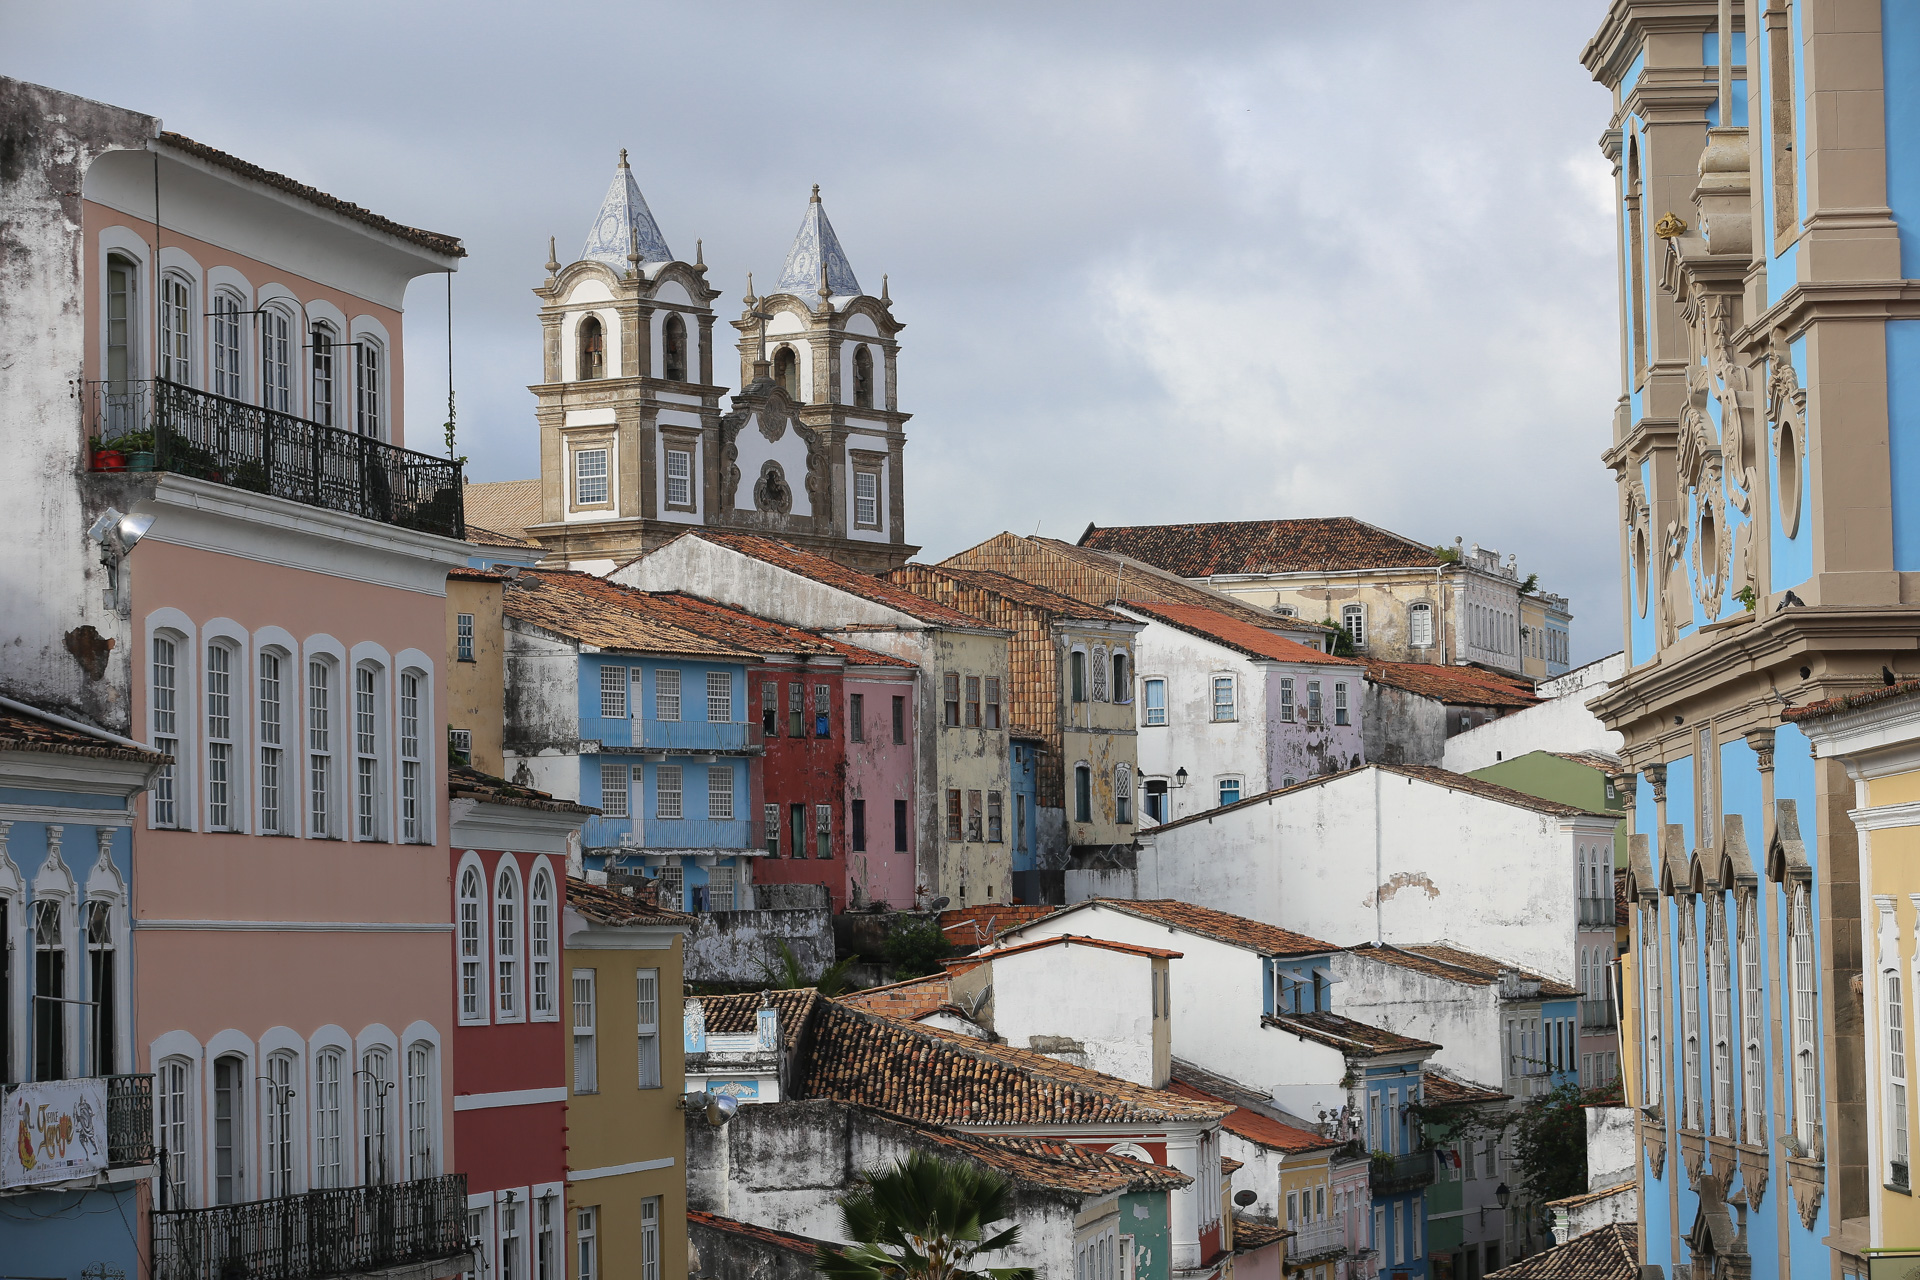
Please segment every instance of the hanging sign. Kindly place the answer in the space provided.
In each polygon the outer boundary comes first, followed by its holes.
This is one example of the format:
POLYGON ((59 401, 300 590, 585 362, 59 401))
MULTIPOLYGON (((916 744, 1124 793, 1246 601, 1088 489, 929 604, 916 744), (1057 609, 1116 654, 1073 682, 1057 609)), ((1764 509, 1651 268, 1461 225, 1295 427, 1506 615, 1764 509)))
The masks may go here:
POLYGON ((106 1080, 97 1078, 23 1083, 5 1091, 0 1114, 0 1187, 29 1186, 84 1178, 104 1170, 108 1164, 106 1125, 106 1080))

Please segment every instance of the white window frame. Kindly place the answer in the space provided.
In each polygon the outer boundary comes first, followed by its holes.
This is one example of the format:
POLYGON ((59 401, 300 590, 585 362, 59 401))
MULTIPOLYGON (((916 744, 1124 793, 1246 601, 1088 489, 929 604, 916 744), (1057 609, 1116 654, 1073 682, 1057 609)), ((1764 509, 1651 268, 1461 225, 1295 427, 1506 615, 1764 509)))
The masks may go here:
POLYGON ((351 1051, 343 1046, 328 1045, 317 1049, 313 1055, 310 1116, 313 1129, 313 1186, 322 1190, 346 1186, 353 1169, 352 1098, 351 1051))
POLYGON ((723 671, 710 671, 705 673, 706 715, 708 723, 732 723, 734 704, 732 673, 723 671))
POLYGON ((1322 682, 1318 679, 1309 679, 1305 681, 1306 689, 1306 724, 1317 726, 1324 724, 1324 705, 1322 701, 1321 690, 1322 682))
POLYGON ((1681 1125, 1698 1132, 1705 1128, 1701 1094, 1701 1055, 1702 1033, 1700 1021, 1698 941, 1691 900, 1683 899, 1683 908, 1677 915, 1680 955, 1682 1063, 1681 1099, 1682 1105, 1681 1125))
POLYGON ((1297 707, 1294 677, 1280 677, 1278 681, 1278 716, 1281 722, 1296 723, 1297 707))
POLYGON ((731 762, 707 766, 707 818, 714 821, 730 821, 734 818, 736 783, 735 774, 731 762), (724 781, 724 787, 716 785, 724 781))
POLYGON ((353 839, 357 842, 387 842, 388 836, 386 761, 387 716, 385 667, 371 661, 359 661, 352 666, 351 756, 354 766, 351 783, 353 839))
POLYGON ((303 1191, 302 1164, 297 1147, 296 1136, 303 1113, 297 1096, 302 1076, 297 1056, 287 1049, 268 1053, 264 1063, 266 1080, 256 1081, 261 1091, 260 1106, 262 1139, 261 1156, 265 1176, 261 1183, 268 1199, 303 1191))
POLYGON ((194 641, 178 629, 156 629, 149 638, 146 667, 148 739, 156 751, 172 756, 174 762, 161 768, 148 794, 149 827, 160 829, 192 829, 194 808, 184 743, 192 741, 192 729, 198 720, 198 705, 192 694, 194 682, 191 678, 194 641), (189 734, 180 732, 183 706, 189 734))
POLYGON ((404 1050, 402 1116, 405 1145, 405 1169, 409 1181, 433 1177, 439 1173, 440 1155, 436 1139, 439 1111, 437 1103, 438 1079, 436 1046, 424 1040, 413 1040, 404 1050))
POLYGON ((611 467, 612 449, 610 443, 573 449, 573 506, 577 508, 598 507, 609 505, 611 501, 611 467))
POLYGON ((1165 677, 1153 676, 1142 679, 1142 702, 1143 716, 1140 723, 1145 726, 1165 726, 1168 722, 1168 713, 1166 693, 1167 681, 1165 677), (1159 694, 1159 706, 1154 706, 1153 691, 1157 685, 1159 694))
POLYGON ((654 719, 663 722, 679 722, 682 717, 681 703, 682 673, 678 668, 663 667, 654 669, 654 719))
POLYGON ((295 415, 300 411, 299 388, 295 372, 299 367, 299 329, 296 321, 284 305, 269 304, 260 308, 257 315, 259 339, 258 352, 260 359, 258 382, 261 394, 260 406, 275 412, 295 415))
POLYGON ((263 835, 291 835, 299 830, 298 784, 289 790, 287 764, 289 741, 297 741, 298 717, 288 713, 299 704, 297 699, 289 706, 287 672, 298 671, 299 663, 283 646, 264 645, 258 649, 254 665, 256 677, 253 701, 256 739, 254 796, 257 831, 263 835))
POLYGON ((599 763, 600 781, 600 806, 603 818, 612 819, 630 818, 630 765, 620 762, 610 762, 603 758, 599 763))
POLYGON ((1236 775, 1228 775, 1216 779, 1216 805, 1221 806, 1238 802, 1246 797, 1243 779, 1236 775), (1226 799, 1226 792, 1229 787, 1234 791, 1232 800, 1226 799))
POLYGON ((1132 806, 1132 780, 1130 767, 1124 762, 1115 766, 1114 777, 1114 796, 1115 824, 1120 825, 1131 825, 1133 821, 1132 806))
POLYGON ((523 954, 524 892, 516 859, 504 854, 499 860, 492 881, 490 899, 493 947, 492 952, 493 984, 492 993, 495 1021, 499 1023, 519 1023, 525 1021, 524 962, 523 954))
POLYGON ((1429 648, 1434 646, 1434 612, 1430 602, 1420 601, 1411 604, 1409 608, 1409 645, 1414 648, 1429 648))
POLYGON ((183 1056, 173 1055, 162 1059, 157 1066, 154 1083, 154 1111, 156 1126, 156 1163, 166 1184, 164 1189, 155 1188, 163 1198, 156 1208, 176 1209, 194 1207, 198 1198, 195 1194, 196 1149, 195 1108, 196 1074, 193 1061, 183 1056))
POLYGON ((1091 682, 1090 698, 1094 702, 1106 702, 1110 701, 1109 688, 1108 651, 1105 646, 1095 646, 1091 651, 1089 659, 1091 682))
POLYGON ((1367 632, 1366 605, 1358 603, 1342 605, 1341 627, 1347 633, 1354 649, 1364 649, 1367 644, 1367 632))
POLYGON ((421 730, 428 678, 423 672, 409 668, 402 670, 399 678, 397 752, 399 763, 399 838, 402 843, 427 843, 431 829, 430 814, 432 798, 427 785, 426 763, 423 758, 421 730))
POLYGON ((868 470, 856 470, 854 474, 855 484, 855 527, 860 528, 879 528, 878 505, 878 473, 868 470))
POLYGON ((570 996, 573 1064, 572 1093, 581 1095, 598 1094, 597 1047, 597 1009, 596 970, 589 968, 574 968, 570 975, 570 996), (581 1069, 583 1061, 588 1069, 583 1073, 581 1069), (583 1088, 582 1074, 587 1077, 583 1088))
POLYGON ((1804 884, 1793 884, 1789 894, 1790 1005, 1788 1010, 1795 1134, 1802 1151, 1812 1155, 1819 1150, 1821 1129, 1819 1071, 1817 960, 1815 953, 1809 890, 1804 884))
POLYGON ((684 811, 684 780, 681 766, 676 764, 663 764, 654 766, 655 784, 655 796, 654 817, 663 820, 682 820, 684 811))
POLYGON ((1733 1091, 1732 977, 1722 896, 1716 892, 1708 901, 1708 970, 1712 1132, 1715 1136, 1738 1140, 1735 1126, 1736 1104, 1733 1091))
POLYGON ((1211 719, 1213 723, 1229 723, 1237 720, 1237 678, 1230 674, 1215 674, 1209 677, 1209 685, 1211 701, 1211 719), (1222 700, 1223 686, 1226 698, 1222 700))
POLYGON ((213 394, 240 401, 246 400, 247 343, 240 315, 248 309, 243 298, 232 288, 215 288, 208 316, 211 386, 213 394))
POLYGON ((1347 726, 1351 723, 1348 692, 1350 687, 1343 681, 1336 681, 1334 685, 1334 725, 1339 726, 1347 726))
POLYGON ((361 435, 382 440, 387 438, 387 403, 386 384, 388 375, 384 344, 367 332, 356 332, 354 370, 355 409, 354 430, 361 435))
POLYGON ((492 1008, 489 982, 490 968, 488 958, 491 953, 487 888, 489 878, 477 854, 469 850, 456 873, 456 985, 457 1021, 462 1025, 487 1025, 492 1008))
POLYGON ((692 449, 676 449, 668 447, 664 451, 664 462, 663 471, 665 504, 670 508, 686 509, 695 507, 692 483, 692 449))
POLYGON ((311 324, 308 337, 311 354, 307 362, 307 412, 310 420, 325 426, 337 427, 339 406, 338 396, 339 382, 336 350, 341 338, 335 326, 325 320, 316 320, 311 324))
POLYGON ((629 682, 627 667, 604 665, 599 668, 600 713, 602 719, 626 720, 629 714, 628 688, 629 682))
MULTIPOLYGON (((341 771, 338 766, 341 755, 342 672, 348 668, 333 655, 312 655, 305 666, 305 677, 302 683, 306 740, 303 758, 302 784, 306 798, 307 832, 313 838, 344 839, 340 809, 341 771)), ((350 710, 345 731, 351 733, 352 725, 350 710)))
POLYGON ((660 971, 656 968, 636 969, 636 1087, 643 1089, 657 1089, 662 1087, 660 1024, 660 971))
POLYGON ((159 339, 159 377, 181 386, 193 386, 193 338, 196 283, 183 269, 166 268, 160 274, 159 339))
POLYGON ((244 726, 249 704, 245 642, 228 635, 210 631, 202 648, 203 661, 200 729, 206 778, 203 790, 203 818, 206 831, 239 832, 246 831, 250 796, 246 781, 244 726))
POLYGON ((536 859, 528 884, 526 927, 528 954, 528 1017, 533 1022, 551 1022, 559 1020, 558 1005, 554 982, 558 959, 558 928, 560 924, 560 904, 555 876, 545 859, 536 859))
POLYGON ((1640 1005, 1645 1062, 1643 1066, 1645 1105, 1658 1105, 1663 1097, 1664 1063, 1662 1050, 1664 1011, 1662 1004, 1662 966, 1665 962, 1661 944, 1662 928, 1657 904, 1649 904, 1639 913, 1641 946, 1638 966, 1643 979, 1643 996, 1640 1005))

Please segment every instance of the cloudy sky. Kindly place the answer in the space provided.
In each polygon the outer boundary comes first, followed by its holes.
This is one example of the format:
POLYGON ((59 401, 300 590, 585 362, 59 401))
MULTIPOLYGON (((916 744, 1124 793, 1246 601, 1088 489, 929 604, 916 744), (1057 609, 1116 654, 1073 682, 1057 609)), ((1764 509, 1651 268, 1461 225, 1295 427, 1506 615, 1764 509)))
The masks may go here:
MULTIPOLYGON (((138 5, 0 0, 0 71, 159 115, 169 127, 406 222, 461 236, 471 254, 454 282, 454 353, 462 438, 476 480, 537 474, 532 395, 540 360, 534 297, 550 234, 576 256, 622 146, 676 255, 703 241, 726 338, 749 272, 775 277, 815 182, 865 289, 887 274, 903 332, 900 406, 908 412, 907 533, 936 559, 1004 529, 1075 539, 1086 524, 1349 514, 1424 540, 1492 545, 1573 601, 1576 662, 1619 646, 1612 480, 1599 464, 1618 383, 1608 170, 1596 147, 1609 103, 1576 62, 1602 1, 1153 3, 490 4, 138 5)), ((416 440, 445 416, 445 284, 432 278, 408 295, 409 406, 416 440)))

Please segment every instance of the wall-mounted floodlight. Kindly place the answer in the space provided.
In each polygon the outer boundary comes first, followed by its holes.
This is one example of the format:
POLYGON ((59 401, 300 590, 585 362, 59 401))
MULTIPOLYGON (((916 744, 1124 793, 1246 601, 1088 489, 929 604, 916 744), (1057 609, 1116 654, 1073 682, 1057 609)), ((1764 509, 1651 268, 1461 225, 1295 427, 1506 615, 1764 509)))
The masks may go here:
POLYGON ((698 1109, 704 1112, 706 1120, 710 1127, 721 1128, 737 1113, 740 1104, 736 1097, 716 1093, 709 1090, 696 1094, 688 1094, 685 1108, 690 1111, 698 1109))
POLYGON ((89 538, 109 550, 124 554, 132 549, 144 536, 155 520, 152 514, 125 514, 110 506, 91 526, 88 533, 89 538))

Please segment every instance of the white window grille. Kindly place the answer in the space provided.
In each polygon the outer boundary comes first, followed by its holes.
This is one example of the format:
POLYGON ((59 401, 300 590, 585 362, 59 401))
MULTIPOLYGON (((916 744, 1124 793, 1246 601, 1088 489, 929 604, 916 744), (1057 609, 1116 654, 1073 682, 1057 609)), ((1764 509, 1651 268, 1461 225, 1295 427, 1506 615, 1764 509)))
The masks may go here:
POLYGON ((211 322, 213 357, 213 391, 217 395, 233 399, 243 399, 244 389, 240 315, 241 301, 231 293, 221 290, 214 296, 211 322))
POLYGON ((733 719, 733 689, 731 675, 726 672, 708 672, 705 677, 706 693, 706 709, 707 721, 715 723, 730 723, 733 719))
POLYGON ((181 1059, 168 1059, 161 1062, 154 1084, 157 1119, 158 1156, 164 1183, 162 1194, 165 1207, 171 1209, 191 1207, 189 1176, 192 1126, 189 1116, 191 1095, 189 1063, 181 1059))
POLYGON ((402 841, 419 842, 425 837, 426 825, 421 801, 422 763, 420 756, 420 681, 418 675, 407 671, 400 678, 400 729, 401 807, 402 841))
POLYGON ((150 680, 152 740, 155 750, 174 758, 156 775, 150 805, 151 822, 157 827, 173 827, 178 821, 177 787, 180 776, 178 726, 178 684, 177 653, 174 641, 166 637, 154 637, 150 680))
POLYGON ((707 769, 708 797, 708 818, 715 820, 730 820, 734 814, 734 771, 731 765, 715 765, 707 769))
POLYGON ((1348 685, 1344 682, 1336 682, 1334 686, 1335 706, 1335 724, 1343 726, 1350 724, 1350 714, 1348 700, 1348 685))
POLYGON ((1410 605, 1409 620, 1410 646, 1418 648, 1430 647, 1434 644, 1433 612, 1430 604, 1422 602, 1410 605))
POLYGON ((1743 1080, 1742 1093, 1745 1116, 1744 1141, 1750 1145, 1765 1146, 1765 1067, 1761 1046, 1763 1019, 1762 1007, 1760 944, 1755 901, 1750 896, 1742 907, 1739 942, 1741 977, 1741 1028, 1743 1036, 1742 1069, 1743 1080))
POLYGON ((456 655, 459 660, 468 661, 474 660, 474 615, 469 613, 458 613, 456 620, 456 655))
POLYGON ((576 1241, 577 1257, 574 1280, 601 1280, 598 1266, 599 1252, 597 1246, 597 1208, 579 1208, 576 1214, 576 1241))
POLYGON ((1793 891, 1789 933, 1789 945, 1792 979, 1792 1029, 1794 1056, 1795 1134, 1804 1151, 1813 1152, 1819 1133, 1819 1098, 1817 1068, 1818 1043, 1816 1038, 1817 996, 1812 930, 1806 888, 1797 885, 1793 891))
POLYGON ((661 721, 679 721, 681 717, 680 707, 681 673, 678 669, 660 669, 655 672, 655 719, 661 721))
POLYGON ((1284 677, 1279 680, 1279 719, 1284 722, 1294 722, 1296 718, 1296 695, 1294 678, 1284 677))
POLYGON ((258 708, 259 768, 258 788, 259 802, 259 831, 265 835, 285 831, 282 806, 283 729, 282 658, 277 652, 262 652, 259 665, 258 708))
POLYGON ((314 1093, 313 1114, 316 1187, 326 1189, 342 1187, 345 1182, 343 1139, 342 1075, 343 1055, 338 1049, 328 1049, 316 1055, 312 1088, 314 1093))
POLYGON ((356 342, 356 431, 362 435, 375 438, 384 438, 384 423, 383 352, 378 344, 363 334, 356 342))
POLYGON ((362 840, 380 839, 379 787, 377 675, 374 669, 363 666, 355 669, 355 712, 354 735, 355 769, 355 799, 358 838, 362 840))
POLYGON ((642 1201, 641 1230, 641 1266, 639 1280, 660 1280, 660 1197, 649 1197, 642 1201))
POLYGON ((1229 676, 1221 676, 1212 678, 1212 719, 1216 722, 1235 721, 1235 702, 1234 679, 1229 676))
POLYGON ((608 818, 624 818, 629 816, 629 766, 622 763, 613 763, 603 760, 600 765, 601 785, 601 807, 603 815, 608 818))
POLYGON ((297 1190, 294 1173, 293 1146, 294 1064, 291 1056, 283 1053, 270 1056, 266 1062, 264 1154, 267 1166, 267 1193, 269 1197, 287 1196, 297 1190))
POLYGON ((870 528, 878 526, 877 473, 858 470, 855 474, 855 522, 857 526, 870 528))
POLYGON ((1895 971, 1887 974, 1885 980, 1885 1038, 1887 1058, 1889 1110, 1889 1150, 1891 1162, 1898 1167, 1895 1171, 1896 1182, 1907 1179, 1909 1158, 1908 1111, 1903 997, 1901 975, 1895 971))
POLYGON ((1355 648, 1363 648, 1366 643, 1366 633, 1365 610, 1363 605, 1352 604, 1343 606, 1341 623, 1355 648))
POLYGON ((602 666, 599 673, 600 689, 600 716, 607 719, 627 719, 627 692, 628 680, 625 667, 602 666))
POLYGON ((609 499, 609 451, 603 448, 578 450, 574 453, 575 467, 575 506, 581 506, 605 504, 609 499))
POLYGON ((232 803, 234 748, 232 725, 232 678, 233 650, 223 643, 209 645, 207 653, 206 700, 207 722, 207 811, 209 828, 216 830, 237 830, 232 803))
POLYGON ((510 867, 503 865, 496 877, 495 890, 494 937, 497 1010, 501 1020, 517 1020, 520 1015, 519 988, 519 909, 517 880, 510 867))
POLYGON ((1309 679, 1306 683, 1306 720, 1309 725, 1318 725, 1323 723, 1323 706, 1321 692, 1321 681, 1309 679))
POLYGON ((641 1088, 659 1088, 661 1083, 659 1031, 659 971, 655 969, 636 970, 637 1086, 641 1088))
POLYGON ((531 1012, 536 1019, 551 1018, 554 1012, 552 982, 553 950, 553 882, 550 874, 543 866, 534 876, 530 897, 529 930, 531 993, 531 1012))
POLYGON ((1711 1046, 1712 1110, 1713 1134, 1725 1138, 1736 1138, 1733 1123, 1736 1103, 1733 1094, 1733 1043, 1731 1023, 1731 978, 1723 903, 1717 894, 1709 901, 1709 1011, 1711 1046))
POLYGON ((716 866, 709 870, 708 910, 712 912, 731 911, 735 909, 736 873, 733 867, 716 866))
POLYGON ((460 1012, 462 1021, 484 1020, 485 1014, 483 1007, 482 878, 478 867, 468 866, 463 870, 459 884, 458 923, 460 1012))
POLYGON ((271 410, 285 413, 293 411, 292 382, 292 342, 290 338, 291 321, 287 313, 275 307, 267 307, 259 313, 261 340, 262 377, 262 405, 271 410))
POLYGON ((392 1106, 388 1098, 394 1083, 389 1055, 386 1049, 375 1047, 362 1055, 360 1071, 356 1077, 359 1083, 361 1124, 360 1129, 363 1165, 363 1181, 369 1184, 392 1182, 391 1144, 394 1136, 390 1125, 392 1106))
POLYGON ((781 811, 778 804, 763 804, 764 846, 770 857, 778 857, 780 852, 781 811))
POLYGON ((662 819, 680 819, 682 815, 682 765, 658 765, 656 769, 656 796, 655 815, 662 819))
POLYGON ((1657 1105, 1663 1094, 1662 1024, 1664 1015, 1662 1007, 1662 951, 1657 907, 1649 906, 1642 913, 1639 968, 1645 979, 1645 992, 1641 1007, 1643 1030, 1642 1036, 1646 1058, 1644 1071, 1646 1102, 1657 1105))
POLYGON ((1116 766, 1114 778, 1115 820, 1117 824, 1130 824, 1132 820, 1132 797, 1131 772, 1125 764, 1116 766))
POLYGON ((661 905, 674 910, 683 910, 685 904, 684 881, 684 868, 676 863, 661 867, 656 883, 657 899, 661 905))
POLYGON ((666 453, 666 504, 675 507, 689 507, 693 505, 691 490, 691 452, 668 449, 666 453))
POLYGON ((1108 689, 1107 650, 1103 647, 1096 647, 1092 652, 1091 660, 1092 670, 1092 701, 1105 702, 1109 700, 1108 689))
POLYGON ((433 1054, 431 1046, 424 1043, 416 1043, 408 1048, 405 1103, 406 1109, 407 1168, 408 1180, 416 1180, 432 1176, 435 1172, 432 1139, 432 1072, 433 1054))
POLYGON ((1680 915, 1678 936, 1681 953, 1683 1072, 1681 1087, 1683 1125, 1696 1131, 1703 1128, 1701 1103, 1699 979, 1698 942, 1689 907, 1684 907, 1680 915))
POLYGON ((571 976, 572 994, 572 1024, 574 1073, 573 1092, 580 1094, 597 1093, 597 1055, 595 1045, 595 971, 591 969, 574 969, 571 976))
POLYGON ((1161 678, 1151 678, 1143 681, 1144 724, 1158 726, 1167 724, 1166 681, 1161 678))
POLYGON ((161 280, 160 335, 160 377, 184 386, 191 383, 190 306, 190 285, 184 278, 167 272, 161 280))
POLYGON ((309 415, 312 421, 325 426, 334 426, 336 410, 335 345, 336 337, 333 328, 324 322, 318 322, 312 326, 311 343, 312 358, 309 415))
MULTIPOLYGON (((815 804, 815 820, 816 858, 824 860, 832 857, 832 806, 825 804, 815 804)), ((980 815, 977 810, 979 792, 969 792, 970 800, 975 804, 975 810, 971 815, 970 837, 976 841, 981 839, 980 815)))

